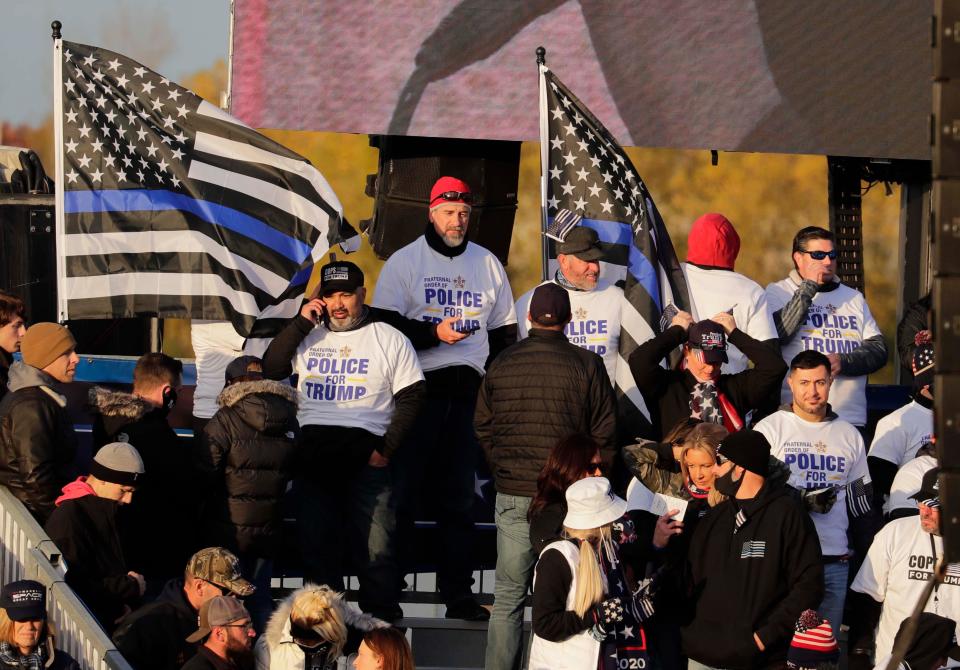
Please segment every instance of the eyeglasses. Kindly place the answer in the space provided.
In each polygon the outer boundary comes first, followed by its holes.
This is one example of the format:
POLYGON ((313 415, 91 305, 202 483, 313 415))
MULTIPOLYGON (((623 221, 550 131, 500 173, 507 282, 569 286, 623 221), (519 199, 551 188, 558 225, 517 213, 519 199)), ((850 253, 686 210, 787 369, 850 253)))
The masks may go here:
POLYGON ((255 631, 253 623, 248 621, 249 622, 237 624, 225 624, 221 627, 234 627, 241 628, 248 631, 255 631))
POLYGON ((461 201, 467 203, 473 203, 473 195, 469 192, 447 191, 436 195, 431 201, 431 203, 440 199, 448 201, 461 201))
POLYGON ((808 251, 806 250, 800 250, 800 253, 807 254, 811 256, 815 260, 824 260, 825 258, 829 258, 834 261, 838 255, 836 250, 827 251, 819 250, 808 251))

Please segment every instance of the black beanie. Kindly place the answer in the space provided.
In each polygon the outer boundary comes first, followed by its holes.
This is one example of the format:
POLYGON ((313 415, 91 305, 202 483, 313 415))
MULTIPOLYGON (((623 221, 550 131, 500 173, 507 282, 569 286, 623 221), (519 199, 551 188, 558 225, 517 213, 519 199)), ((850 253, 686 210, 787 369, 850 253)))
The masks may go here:
POLYGON ((763 434, 753 430, 742 430, 729 435, 720 442, 717 449, 717 453, 747 470, 763 477, 767 477, 770 454, 770 444, 763 434))

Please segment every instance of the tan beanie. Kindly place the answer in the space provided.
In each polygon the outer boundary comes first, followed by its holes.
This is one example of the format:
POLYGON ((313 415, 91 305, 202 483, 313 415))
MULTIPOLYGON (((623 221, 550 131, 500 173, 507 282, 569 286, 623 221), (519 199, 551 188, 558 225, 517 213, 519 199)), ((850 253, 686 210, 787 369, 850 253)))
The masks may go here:
POLYGON ((26 364, 39 369, 45 368, 62 355, 76 348, 76 342, 69 330, 65 327, 56 323, 46 322, 41 322, 30 327, 23 336, 20 349, 23 360, 26 364))

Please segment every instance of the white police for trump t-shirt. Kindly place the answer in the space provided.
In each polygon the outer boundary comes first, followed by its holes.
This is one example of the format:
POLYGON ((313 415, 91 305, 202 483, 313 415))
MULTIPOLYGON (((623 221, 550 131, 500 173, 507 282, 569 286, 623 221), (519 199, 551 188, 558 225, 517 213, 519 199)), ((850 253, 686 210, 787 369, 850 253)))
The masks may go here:
POLYGON ((868 456, 880 458, 900 467, 915 457, 918 450, 922 445, 931 442, 933 433, 933 411, 913 401, 881 419, 877 424, 874 438, 868 456))
MULTIPOLYGON (((695 321, 708 319, 719 313, 732 310, 738 329, 759 341, 777 340, 777 332, 768 306, 765 292, 756 282, 736 272, 722 269, 706 269, 684 262, 682 266, 685 275, 692 304, 691 311, 695 321)), ((748 369, 748 358, 737 347, 728 343, 728 362, 722 366, 722 374, 732 374, 748 369)))
POLYGON ((920 490, 924 474, 938 465, 936 458, 929 455, 922 455, 915 458, 902 465, 896 474, 891 485, 891 490, 888 498, 884 506, 884 512, 889 513, 899 509, 917 510, 917 502, 911 497, 920 490))
POLYGON ((848 524, 847 486, 862 478, 862 484, 868 484, 870 480, 862 437, 854 426, 840 419, 818 422, 806 421, 790 411, 780 410, 760 421, 753 428, 764 435, 771 444, 771 454, 788 465, 791 470, 790 484, 796 488, 808 490, 837 487, 837 501, 827 514, 811 512, 810 516, 816 527, 823 556, 838 556, 847 554, 849 550, 846 531, 848 524))
MULTIPOLYGON (((806 318, 790 341, 781 344, 781 350, 784 360, 789 364, 795 355, 804 350, 812 350, 827 354, 842 354, 849 353, 860 347, 864 340, 882 335, 862 294, 841 283, 836 289, 828 292, 818 292, 814 297, 806 318)), ((865 425, 867 416, 866 407, 866 376, 849 377, 841 374, 834 380, 830 392, 830 400, 833 410, 843 419, 857 426, 865 425)), ((767 285, 766 292, 771 313, 781 310, 793 296, 799 286, 791 276, 781 281, 767 285)), ((781 398, 784 403, 792 401, 791 394, 785 379, 782 389, 781 398)))
MULTIPOLYGON (((580 347, 596 353, 602 357, 611 382, 615 383, 618 352, 623 291, 618 287, 601 281, 595 289, 590 291, 567 290, 571 304, 571 320, 564 332, 570 342, 580 347)), ((516 304, 516 312, 518 320, 518 339, 526 338, 531 324, 527 317, 532 296, 535 289, 531 289, 520 297, 516 304)), ((546 283, 556 283, 553 279, 546 283)))
POLYGON ((381 437, 387 430, 395 405, 394 394, 424 379, 416 354, 409 340, 394 328, 384 323, 374 322, 352 331, 333 332, 321 325, 314 328, 299 345, 295 359, 299 396, 298 419, 300 425, 327 425, 359 427, 381 437))
MULTIPOLYGON (((943 556, 942 538, 923 531, 918 515, 890 521, 877 534, 851 587, 854 591, 866 594, 883 605, 876 637, 876 658, 881 658, 891 653, 894 638, 902 621, 910 615, 932 573, 937 560, 943 556)), ((945 581, 928 601, 924 610, 960 622, 960 564, 952 563, 947 566, 945 581)), ((957 667, 960 663, 951 660, 947 667, 957 667)))
POLYGON ((395 311, 409 318, 437 323, 451 316, 459 317, 454 328, 474 333, 453 345, 442 344, 419 352, 421 367, 426 371, 457 365, 470 365, 482 375, 489 352, 488 330, 516 323, 512 294, 506 274, 500 262, 491 252, 473 243, 468 243, 463 253, 451 258, 434 251, 422 237, 394 253, 383 266, 377 284, 373 306, 395 311))

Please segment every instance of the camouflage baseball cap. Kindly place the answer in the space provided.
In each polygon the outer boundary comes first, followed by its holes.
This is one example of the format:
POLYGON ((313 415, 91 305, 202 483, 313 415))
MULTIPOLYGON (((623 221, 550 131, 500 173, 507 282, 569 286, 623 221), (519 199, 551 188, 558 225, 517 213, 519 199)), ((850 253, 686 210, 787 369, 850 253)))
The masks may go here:
POLYGON ((210 547, 201 550, 194 554, 190 559, 187 566, 187 572, 195 578, 205 580, 230 591, 238 596, 245 597, 251 595, 255 590, 255 586, 241 576, 238 558, 228 550, 221 547, 210 547))

